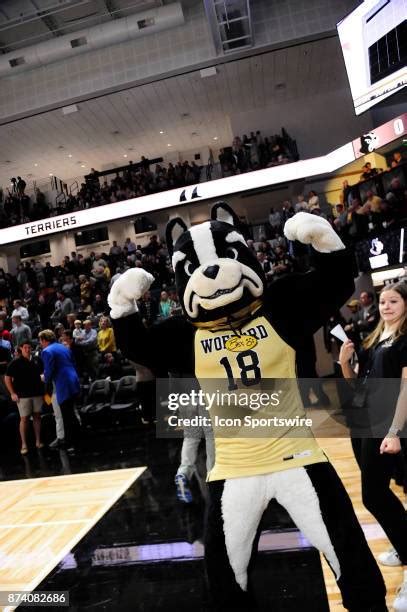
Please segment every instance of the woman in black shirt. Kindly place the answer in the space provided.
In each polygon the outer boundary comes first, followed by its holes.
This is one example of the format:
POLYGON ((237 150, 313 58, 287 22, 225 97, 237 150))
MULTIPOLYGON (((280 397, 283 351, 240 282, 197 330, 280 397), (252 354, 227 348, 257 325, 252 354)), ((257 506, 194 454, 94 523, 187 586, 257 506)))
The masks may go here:
MULTIPOLYGON (((406 437, 407 409, 407 281, 387 286, 381 291, 379 303, 380 320, 374 331, 365 339, 362 352, 359 357, 359 368, 358 377, 363 384, 358 386, 359 403, 369 426, 363 430, 364 437, 352 438, 352 447, 361 471, 362 485, 362 499, 365 506, 373 515, 384 530, 395 550, 379 555, 379 561, 385 565, 404 565, 404 578, 402 586, 394 603, 394 610, 407 610, 407 518, 405 509, 399 499, 390 489, 390 481, 394 472, 396 456, 402 451, 400 437, 406 437)), ((342 345, 339 358, 344 378, 356 378, 356 374, 350 364, 354 349, 353 341, 349 340, 342 345)))

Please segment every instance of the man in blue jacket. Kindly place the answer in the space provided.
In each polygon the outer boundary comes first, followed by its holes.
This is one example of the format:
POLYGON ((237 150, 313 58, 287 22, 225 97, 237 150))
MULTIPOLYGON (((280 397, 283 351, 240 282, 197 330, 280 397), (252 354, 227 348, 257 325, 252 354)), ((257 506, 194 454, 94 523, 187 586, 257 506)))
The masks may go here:
POLYGON ((78 376, 70 350, 62 344, 56 342, 56 338, 54 332, 50 330, 42 330, 38 336, 42 351, 41 357, 44 365, 44 382, 48 385, 53 383, 55 387, 57 400, 61 410, 64 424, 65 436, 65 441, 68 448, 73 446, 78 437, 80 429, 79 422, 75 414, 74 406, 75 398, 79 395, 80 389, 80 384, 78 376))

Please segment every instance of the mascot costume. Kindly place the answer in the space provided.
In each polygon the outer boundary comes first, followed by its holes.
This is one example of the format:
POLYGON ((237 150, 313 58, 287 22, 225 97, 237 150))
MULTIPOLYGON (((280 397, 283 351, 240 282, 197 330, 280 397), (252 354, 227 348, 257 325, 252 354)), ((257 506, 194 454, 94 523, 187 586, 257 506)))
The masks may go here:
MULTIPOLYGON (((225 382, 228 389, 237 389, 236 383, 248 387, 270 379, 291 380, 296 378, 296 352, 301 350, 303 341, 319 329, 353 292, 352 266, 341 240, 325 219, 302 212, 287 221, 284 229, 286 237, 313 246, 314 266, 309 273, 284 276, 267 288, 263 271, 240 231, 238 217, 224 202, 218 202, 212 209, 211 220, 188 229, 181 218, 171 220, 167 228, 167 242, 184 315, 163 320, 148 330, 144 328, 137 312, 136 302, 149 287, 154 278, 141 268, 129 269, 112 286, 109 299, 117 343, 128 358, 149 368, 158 376, 168 376, 168 371, 194 375, 203 386, 210 379, 225 382)), ((217 610, 252 610, 255 606, 250 587, 250 569, 255 555, 261 518, 271 499, 275 498, 287 511, 296 525, 314 546, 324 554, 337 580, 345 608, 354 612, 377 612, 386 610, 384 581, 367 544, 349 498, 338 476, 311 433, 294 425, 280 430, 271 437, 222 436, 215 428, 215 465, 208 475, 209 501, 205 541, 205 559, 211 593, 217 610)), ((298 394, 294 401, 285 402, 286 416, 304 414, 298 394)), ((222 413, 222 406, 211 407, 211 416, 222 413)))

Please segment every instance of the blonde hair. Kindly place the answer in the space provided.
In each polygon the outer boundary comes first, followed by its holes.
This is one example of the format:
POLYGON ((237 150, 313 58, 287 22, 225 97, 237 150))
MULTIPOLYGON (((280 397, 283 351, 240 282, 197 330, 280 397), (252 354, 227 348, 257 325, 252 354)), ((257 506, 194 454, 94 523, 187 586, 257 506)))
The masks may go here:
MULTIPOLYGON (((396 330, 392 335, 393 340, 394 340, 407 333, 407 282, 402 281, 393 284, 387 285, 381 290, 380 295, 391 290, 398 293, 404 301, 405 305, 405 310, 403 315, 400 320, 396 330)), ((381 318, 377 326, 367 337, 362 344, 365 349, 368 349, 375 345, 379 340, 384 328, 384 320, 381 318)))
POLYGON ((56 338, 55 334, 52 330, 48 329, 41 331, 38 335, 39 340, 44 340, 50 343, 55 342, 56 338))
POLYGON ((99 322, 99 326, 101 326, 102 321, 106 321, 108 327, 111 327, 111 323, 110 318, 106 316, 101 316, 99 322))

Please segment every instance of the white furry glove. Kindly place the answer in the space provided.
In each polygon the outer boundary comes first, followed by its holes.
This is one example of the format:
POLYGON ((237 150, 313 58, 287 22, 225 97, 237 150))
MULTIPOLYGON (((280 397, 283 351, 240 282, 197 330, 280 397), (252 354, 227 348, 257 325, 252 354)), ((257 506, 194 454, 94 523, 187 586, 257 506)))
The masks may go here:
POLYGON ((286 221, 284 228, 284 233, 288 240, 294 241, 295 240, 305 244, 311 244, 314 249, 322 253, 328 253, 334 251, 341 250, 346 247, 333 229, 327 220, 316 215, 304 212, 299 212, 291 218, 286 221))
POLYGON ((138 311, 136 300, 140 298, 149 288, 154 280, 153 276, 145 270, 141 268, 132 268, 123 273, 114 283, 108 296, 108 303, 111 308, 110 316, 114 319, 129 315, 138 311))

